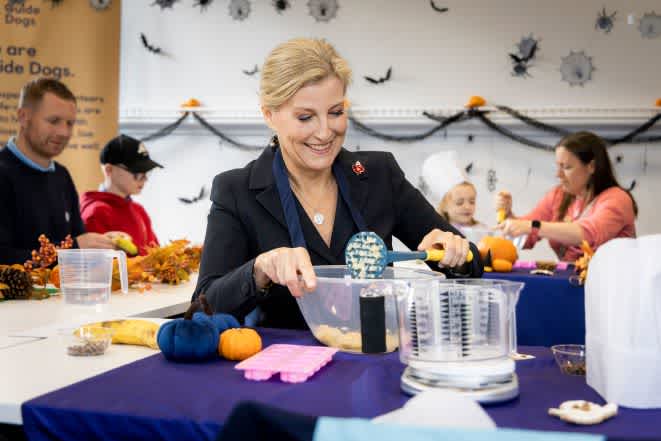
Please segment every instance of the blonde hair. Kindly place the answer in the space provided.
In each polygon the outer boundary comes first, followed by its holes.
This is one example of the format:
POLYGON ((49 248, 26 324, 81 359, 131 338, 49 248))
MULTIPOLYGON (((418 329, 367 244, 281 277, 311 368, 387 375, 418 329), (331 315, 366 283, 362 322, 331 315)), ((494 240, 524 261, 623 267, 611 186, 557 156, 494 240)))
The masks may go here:
MULTIPOLYGON (((472 183, 467 181, 463 181, 450 189, 443 197, 438 205, 436 210, 446 221, 450 222, 448 210, 448 205, 450 204, 451 194, 453 189, 459 186, 467 186, 473 189, 474 192, 476 192, 476 188, 472 183)), ((475 218, 471 218, 470 224, 471 226, 476 225, 479 223, 475 218)))
POLYGON ((297 38, 281 44, 274 48, 267 57, 262 68, 260 84, 260 94, 261 104, 266 108, 276 109, 295 95, 302 87, 322 80, 332 75, 338 77, 344 85, 345 92, 351 80, 351 70, 346 60, 339 55, 332 45, 323 39, 297 38))

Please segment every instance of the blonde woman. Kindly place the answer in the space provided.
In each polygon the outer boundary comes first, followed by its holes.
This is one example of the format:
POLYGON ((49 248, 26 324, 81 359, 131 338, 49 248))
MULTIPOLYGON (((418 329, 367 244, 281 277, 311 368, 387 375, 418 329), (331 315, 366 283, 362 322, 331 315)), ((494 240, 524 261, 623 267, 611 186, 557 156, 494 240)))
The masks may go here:
POLYGON ((434 209, 408 181, 390 153, 376 152, 350 152, 342 148, 348 124, 346 91, 351 79, 351 72, 347 63, 327 41, 316 39, 294 39, 277 46, 263 63, 260 90, 262 112, 266 123, 276 135, 258 158, 243 168, 219 174, 214 180, 211 195, 212 204, 209 216, 196 295, 203 291, 217 312, 229 312, 241 320, 258 305, 261 312, 258 324, 269 327, 306 328, 294 297, 316 289, 316 280, 313 265, 344 264, 344 247, 349 238, 358 231, 369 230, 378 233, 390 247, 393 235, 412 248, 442 247, 447 251, 441 264, 445 270, 480 276, 482 271, 481 262, 465 263, 470 245, 434 209))

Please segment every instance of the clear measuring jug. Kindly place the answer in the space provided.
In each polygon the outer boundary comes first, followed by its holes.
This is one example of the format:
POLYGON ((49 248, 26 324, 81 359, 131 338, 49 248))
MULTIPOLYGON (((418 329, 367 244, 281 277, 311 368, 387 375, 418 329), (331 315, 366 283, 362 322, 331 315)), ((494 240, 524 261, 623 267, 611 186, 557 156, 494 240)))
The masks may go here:
POLYGON ((60 271, 61 290, 63 294, 65 303, 83 305, 92 305, 109 303, 110 298, 113 268, 113 259, 117 257, 122 293, 128 293, 128 279, 126 259, 126 255, 123 251, 94 249, 68 249, 66 250, 58 250, 58 263, 60 271))

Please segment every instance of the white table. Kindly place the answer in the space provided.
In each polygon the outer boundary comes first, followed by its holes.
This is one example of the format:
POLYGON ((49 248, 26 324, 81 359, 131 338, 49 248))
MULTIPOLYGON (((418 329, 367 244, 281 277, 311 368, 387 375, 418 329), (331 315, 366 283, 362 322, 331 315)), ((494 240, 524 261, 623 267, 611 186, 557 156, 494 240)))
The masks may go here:
POLYGON ((106 320, 118 318, 137 317, 147 317, 162 318, 182 313, 188 308, 198 275, 194 274, 189 282, 178 285, 153 284, 152 290, 140 293, 136 290, 131 290, 126 295, 119 292, 113 292, 109 303, 96 311, 90 307, 81 307, 65 304, 61 295, 54 296, 44 300, 17 300, 0 302, 0 337, 45 337, 53 335, 53 330, 64 325, 77 325, 84 322, 106 320))
MULTIPOLYGON (((65 344, 55 335, 0 350, 0 364, 4 373, 0 376, 0 423, 22 424, 21 409, 22 403, 36 397, 152 355, 159 351, 147 347, 112 344, 103 355, 86 357, 71 356, 66 353, 65 344)), ((159 323, 165 320, 147 319, 159 323)))
POLYGON ((74 357, 67 354, 63 343, 57 335, 57 329, 74 327, 89 322, 131 317, 141 317, 159 323, 164 322, 163 318, 184 312, 188 308, 197 278, 195 274, 189 282, 174 286, 154 284, 152 290, 141 293, 134 289, 125 294, 113 292, 109 303, 98 309, 65 304, 61 295, 42 300, 5 301, 0 303, 0 364, 3 372, 0 376, 0 423, 21 424, 22 420, 20 410, 22 403, 36 397, 157 353, 157 351, 146 347, 123 345, 112 345, 104 355, 89 357, 74 357))

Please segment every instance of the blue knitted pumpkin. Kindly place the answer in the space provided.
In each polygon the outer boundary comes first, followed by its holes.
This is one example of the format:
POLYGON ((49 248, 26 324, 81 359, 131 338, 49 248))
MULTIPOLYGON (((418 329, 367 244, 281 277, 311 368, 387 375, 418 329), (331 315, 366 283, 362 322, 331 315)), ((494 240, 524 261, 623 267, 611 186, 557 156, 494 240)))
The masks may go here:
MULTIPOLYGON (((196 301, 192 302, 183 319, 176 319, 162 325, 159 329, 157 336, 157 344, 166 358, 173 361, 201 361, 216 358, 220 332, 218 326, 225 323, 227 319, 214 320, 208 305, 204 296, 200 296, 196 301), (207 313, 194 313, 202 304, 207 313)), ((217 314, 222 316, 225 314, 217 314)))
POLYGON ((217 328, 219 335, 226 330, 232 328, 239 328, 240 324, 237 319, 233 316, 229 314, 221 313, 216 313, 210 316, 203 312, 196 312, 193 316, 193 320, 207 321, 207 320, 211 321, 213 325, 217 328))
POLYGON ((159 329, 157 336, 157 343, 162 352, 167 359, 175 361, 201 361, 217 357, 217 347, 219 339, 219 335, 215 326, 211 321, 189 320, 191 319, 176 319, 162 325, 159 329))

